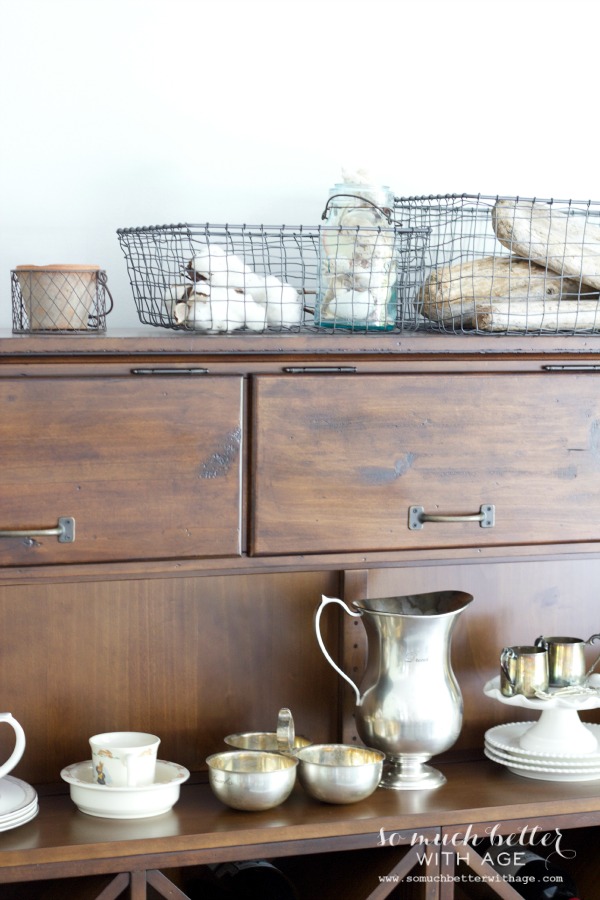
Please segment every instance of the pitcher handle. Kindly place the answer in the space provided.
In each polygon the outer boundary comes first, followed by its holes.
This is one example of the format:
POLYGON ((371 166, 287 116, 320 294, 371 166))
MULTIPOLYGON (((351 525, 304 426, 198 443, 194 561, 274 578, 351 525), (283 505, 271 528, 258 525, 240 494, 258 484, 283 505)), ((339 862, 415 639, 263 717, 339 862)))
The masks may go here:
POLYGON ((357 700, 357 705, 361 705, 361 697, 359 689, 349 676, 341 670, 331 657, 324 644, 320 629, 320 620, 323 611, 328 604, 333 603, 340 605, 347 614, 353 617, 362 617, 362 613, 358 612, 354 612, 341 600, 337 598, 329 598, 322 594, 322 599, 321 604, 317 610, 315 617, 315 630, 320 649, 327 660, 336 672, 346 681, 351 685, 355 692, 357 700))
POLYGON ((0 713, 0 723, 5 723, 11 726, 15 733, 15 746, 12 753, 6 762, 0 766, 0 778, 2 778, 15 768, 22 757, 24 752, 26 743, 25 736, 23 729, 17 720, 13 717, 11 713, 0 713))
POLYGON ((548 642, 544 636, 538 636, 534 642, 534 646, 539 647, 543 649, 548 650, 549 646, 548 642))

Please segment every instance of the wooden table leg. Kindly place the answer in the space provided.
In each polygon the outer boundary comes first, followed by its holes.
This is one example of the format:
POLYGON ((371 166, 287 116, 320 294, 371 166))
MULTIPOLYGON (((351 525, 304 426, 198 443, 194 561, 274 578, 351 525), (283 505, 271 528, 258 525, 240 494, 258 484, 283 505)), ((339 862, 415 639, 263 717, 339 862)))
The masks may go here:
POLYGON ((140 871, 134 871, 130 873, 130 900, 147 900, 147 886, 146 873, 145 869, 140 871))
POLYGON ((160 895, 168 900, 189 900, 189 896, 182 891, 159 870, 147 870, 147 881, 160 895))
POLYGON ((130 877, 128 873, 120 873, 106 886, 96 898, 96 900, 116 900, 126 890, 130 883, 130 877))

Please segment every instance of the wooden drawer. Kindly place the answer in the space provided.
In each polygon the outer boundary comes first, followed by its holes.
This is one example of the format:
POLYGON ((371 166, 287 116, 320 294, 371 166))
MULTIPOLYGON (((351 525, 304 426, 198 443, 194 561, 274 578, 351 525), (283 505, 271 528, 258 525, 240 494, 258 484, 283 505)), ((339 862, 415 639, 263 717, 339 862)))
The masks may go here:
POLYGON ((241 489, 242 379, 238 377, 175 377, 153 378, 133 377, 0 379, 0 458, 2 462, 0 501, 0 530, 20 530, 55 527, 59 517, 73 517, 76 523, 74 543, 62 543, 55 536, 7 537, 0 540, 0 565, 15 565, 240 555, 241 489))
POLYGON ((254 495, 250 548, 255 555, 391 550, 594 541, 600 538, 600 378, 593 374, 555 373, 517 373, 509 374, 330 375, 258 376, 254 383, 254 495), (426 514, 472 515, 488 504, 495 507, 495 526, 482 528, 479 522, 426 523, 418 530, 409 528, 409 507, 422 506, 426 514))

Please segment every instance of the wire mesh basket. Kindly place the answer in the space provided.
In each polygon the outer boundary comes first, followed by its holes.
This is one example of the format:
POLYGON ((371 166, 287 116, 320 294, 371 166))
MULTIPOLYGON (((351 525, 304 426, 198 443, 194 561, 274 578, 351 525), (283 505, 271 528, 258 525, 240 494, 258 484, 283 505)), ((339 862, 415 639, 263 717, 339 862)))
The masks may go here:
POLYGON ((454 194, 395 199, 395 218, 402 227, 430 228, 423 284, 417 292, 413 308, 414 326, 419 329, 478 334, 494 333, 561 334, 591 333, 600 331, 600 203, 583 201, 454 194))
POLYGON ((124 256, 140 322, 161 327, 210 333, 238 332, 360 331, 401 330, 407 327, 406 310, 412 309, 424 276, 424 251, 429 229, 405 228, 391 223, 386 226, 345 228, 333 226, 196 225, 182 224, 118 229, 117 234, 124 256))
POLYGON ((61 265, 43 266, 19 266, 11 272, 11 286, 13 333, 29 333, 36 332, 69 333, 75 331, 103 332, 106 328, 106 315, 112 310, 113 300, 107 285, 106 272, 94 266, 80 265, 67 266, 61 265))

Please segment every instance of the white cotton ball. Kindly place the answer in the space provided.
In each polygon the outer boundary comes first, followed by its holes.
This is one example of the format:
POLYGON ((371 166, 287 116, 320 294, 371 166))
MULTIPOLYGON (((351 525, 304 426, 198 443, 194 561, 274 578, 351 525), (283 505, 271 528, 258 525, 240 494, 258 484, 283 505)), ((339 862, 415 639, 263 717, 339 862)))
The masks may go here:
POLYGON ((370 185, 374 183, 373 177, 370 171, 366 168, 362 167, 354 169, 342 167, 342 174, 343 182, 347 184, 355 184, 370 185))
POLYGON ((253 271, 238 257, 234 254, 227 254, 215 260, 211 260, 209 269, 206 268, 206 263, 203 270, 211 285, 226 288, 240 289, 245 290, 250 284, 255 283, 256 277, 253 271))
POLYGON ((244 304, 244 323, 247 328, 253 331, 262 331, 266 328, 267 320, 267 311, 265 307, 260 305, 254 301, 250 295, 246 293, 244 304))
POLYGON ((376 305, 370 291, 361 291, 347 290, 336 293, 329 304, 329 311, 331 315, 337 322, 364 323, 376 305))
POLYGON ((285 326, 289 327, 300 324, 302 319, 302 308, 301 299, 295 288, 272 275, 259 276, 259 284, 256 288, 250 287, 249 292, 257 303, 266 308, 267 322, 270 326, 285 326))
POLYGON ((254 300, 262 305, 266 305, 268 298, 268 294, 270 290, 281 290, 283 286, 283 281, 272 275, 265 275, 261 276, 255 275, 252 284, 247 288, 254 300))
POLYGON ((186 323, 196 330, 208 333, 222 333, 242 326, 243 320, 236 316, 236 311, 232 309, 226 301, 209 299, 204 301, 192 301, 187 304, 188 313, 186 323))
POLYGON ((294 287, 288 284, 284 284, 279 292, 274 292, 269 294, 267 305, 267 320, 270 326, 275 326, 292 327, 301 324, 303 313, 301 297, 294 287))
POLYGON ((391 286, 393 278, 390 271, 383 271, 367 269, 355 269, 353 279, 353 286, 360 290, 366 290, 377 291, 379 296, 386 293, 391 286))

